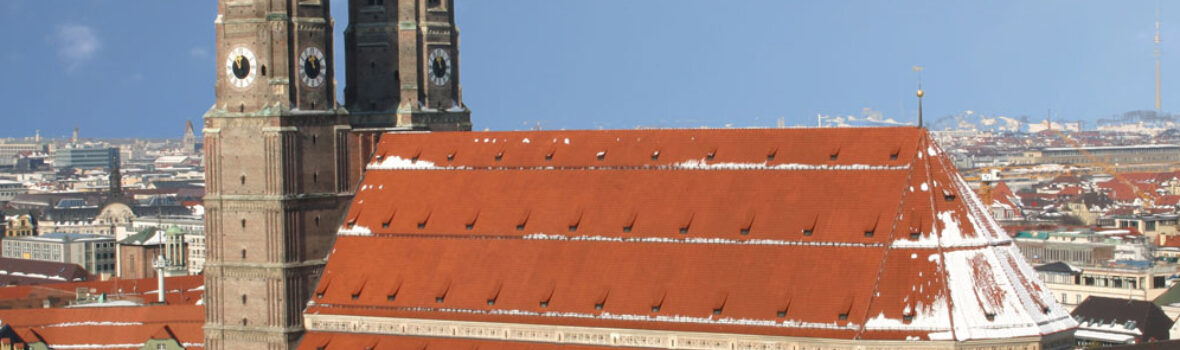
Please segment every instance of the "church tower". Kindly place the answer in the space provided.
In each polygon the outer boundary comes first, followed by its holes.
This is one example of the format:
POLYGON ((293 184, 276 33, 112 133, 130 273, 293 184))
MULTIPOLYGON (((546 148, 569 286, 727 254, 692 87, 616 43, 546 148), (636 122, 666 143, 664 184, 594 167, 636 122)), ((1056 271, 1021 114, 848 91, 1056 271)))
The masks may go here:
POLYGON ((350 197, 348 139, 350 128, 347 113, 338 107, 335 97, 332 45, 333 22, 329 0, 219 0, 216 22, 217 62, 216 103, 204 116, 206 163, 206 195, 207 261, 205 267, 206 308, 205 347, 212 350, 233 349, 294 349, 303 331, 301 312, 320 274, 342 211, 350 197))
POLYGON ((347 86, 345 90, 345 100, 353 125, 359 127, 395 126, 400 129, 442 131, 471 129, 470 112, 463 102, 460 81, 460 74, 458 29, 455 24, 453 0, 350 0, 349 12, 350 24, 345 33, 346 45, 347 86))

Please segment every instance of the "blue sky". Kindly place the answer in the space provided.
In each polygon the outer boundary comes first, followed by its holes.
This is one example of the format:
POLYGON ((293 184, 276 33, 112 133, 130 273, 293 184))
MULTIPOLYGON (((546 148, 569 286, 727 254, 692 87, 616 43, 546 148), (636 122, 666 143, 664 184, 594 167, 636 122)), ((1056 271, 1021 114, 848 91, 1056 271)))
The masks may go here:
MULTIPOLYGON (((1151 39, 1158 1, 950 1, 608 0, 586 1, 520 0, 457 0, 464 92, 476 129, 509 130, 541 126, 546 129, 727 126, 774 126, 781 116, 789 124, 814 124, 818 115, 876 115, 911 122, 916 116, 914 65, 922 65, 927 119, 969 110, 987 114, 1041 118, 1051 108, 1055 119, 1092 120, 1131 110, 1154 108, 1154 68, 1151 39)), ((85 137, 180 137, 185 119, 197 122, 213 101, 215 0, 5 0, 0 6, 0 35, 6 84, 0 85, 0 137, 28 137, 38 128, 44 136, 67 136, 76 123, 85 137)), ((1162 3, 1164 112, 1180 103, 1180 8, 1162 3)), ((348 23, 344 0, 333 2, 338 38, 348 23)), ((337 72, 343 72, 343 40, 337 39, 337 72)))

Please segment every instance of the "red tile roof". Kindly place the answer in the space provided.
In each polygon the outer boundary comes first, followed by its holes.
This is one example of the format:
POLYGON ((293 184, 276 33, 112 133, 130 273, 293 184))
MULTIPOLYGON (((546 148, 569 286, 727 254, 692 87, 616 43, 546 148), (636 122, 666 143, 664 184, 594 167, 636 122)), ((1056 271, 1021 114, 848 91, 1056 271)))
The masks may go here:
POLYGON ((46 261, 0 257, 0 286, 25 285, 85 281, 93 277, 80 265, 46 261))
POLYGON ((63 349, 72 348, 139 349, 148 339, 159 339, 161 329, 167 327, 166 334, 172 335, 187 349, 202 349, 203 345, 204 308, 200 306, 185 305, 179 306, 106 307, 0 310, 0 319, 4 326, 10 327, 27 343, 43 341, 53 348, 63 349))
MULTIPOLYGON (((1126 183, 1117 179, 1096 183, 1099 188, 1110 190, 1110 196, 1113 200, 1128 202, 1133 201, 1138 198, 1133 188, 1126 183)), ((1159 186, 1152 183, 1140 182, 1131 182, 1139 191, 1154 195, 1159 186)))
POLYGON ((1166 236, 1166 234, 1163 238, 1163 244, 1160 245, 1164 247, 1169 247, 1180 248, 1180 236, 1166 236))
POLYGON ((1020 197, 1016 196, 1006 184, 1007 183, 1001 181, 996 183, 991 194, 993 201, 993 207, 998 205, 1013 210, 1015 216, 1019 218, 1023 216, 1020 209, 1023 208, 1020 197))
POLYGON ((1067 186, 1059 191, 1056 196, 1080 196, 1083 192, 1081 187, 1077 186, 1067 186))
MULTIPOLYGON (((157 282, 156 278, 134 279, 122 279, 114 278, 106 281, 93 281, 68 283, 45 284, 34 286, 16 286, 0 287, 0 301, 31 298, 39 298, 50 295, 72 299, 76 297, 77 288, 86 288, 88 293, 95 296, 106 293, 108 300, 128 300, 151 303, 157 300, 157 282)), ((204 291, 204 280, 202 275, 166 277, 165 282, 165 299, 168 304, 173 305, 187 304, 192 305, 200 301, 204 291)))
POLYGON ((1175 205, 1180 204, 1180 195, 1164 195, 1162 196, 1158 196, 1154 204, 1157 205, 1175 205))
POLYGON ((567 131, 403 134, 385 134, 350 208, 308 314, 335 314, 853 339, 980 339, 1048 334, 1075 327, 1036 275, 924 130, 913 128, 841 129, 567 131))

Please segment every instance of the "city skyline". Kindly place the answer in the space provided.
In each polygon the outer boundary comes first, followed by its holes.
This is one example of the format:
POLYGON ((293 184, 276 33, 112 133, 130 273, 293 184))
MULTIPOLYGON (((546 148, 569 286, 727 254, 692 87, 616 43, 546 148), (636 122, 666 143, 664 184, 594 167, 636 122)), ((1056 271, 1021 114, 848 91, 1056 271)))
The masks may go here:
MULTIPOLYGON (((911 66, 922 65, 927 121, 966 110, 1040 120, 1050 108, 1055 118, 1092 120, 1128 111, 1153 109, 1154 93, 1153 36, 1157 2, 1118 3, 1072 2, 961 4, 930 2, 752 3, 747 6, 716 8, 705 2, 598 2, 590 3, 527 1, 496 3, 460 1, 457 22, 463 35, 464 99, 473 112, 475 130, 562 129, 626 129, 638 127, 772 127, 783 117, 787 125, 814 125, 817 115, 876 115, 903 123, 915 121, 917 111, 913 91, 918 79, 911 66), (671 6, 679 10, 674 14, 656 10, 671 6)), ((4 7, 4 39, 21 49, 9 50, 3 58, 11 68, 11 83, 0 90, 11 108, 0 137, 27 137, 39 129, 43 138, 68 136, 78 124, 84 137, 180 137, 185 119, 197 122, 213 101, 214 41, 207 28, 216 16, 216 4, 204 2, 124 3, 88 0, 67 6, 23 0, 13 0, 4 7)), ((1169 88, 1170 63, 1177 13, 1162 10, 1163 109, 1166 113, 1180 94, 1169 88)), ((347 25, 346 2, 334 1, 337 71, 343 71, 343 30, 347 25)), ((347 85, 343 74, 338 75, 338 89, 347 85)))

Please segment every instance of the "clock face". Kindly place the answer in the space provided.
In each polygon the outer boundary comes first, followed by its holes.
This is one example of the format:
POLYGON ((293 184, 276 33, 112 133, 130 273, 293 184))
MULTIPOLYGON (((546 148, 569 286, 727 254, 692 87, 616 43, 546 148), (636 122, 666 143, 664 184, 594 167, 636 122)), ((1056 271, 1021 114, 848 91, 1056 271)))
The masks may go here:
POLYGON ((226 62, 226 74, 231 84, 239 88, 243 88, 248 86, 252 83, 256 76, 255 74, 257 62, 256 58, 250 50, 244 47, 239 47, 232 50, 227 57, 226 62))
POLYGON ((446 50, 440 48, 436 48, 429 53, 428 60, 427 69, 430 80, 436 85, 442 86, 447 84, 449 81, 452 69, 452 65, 450 57, 446 50))
POLYGON ((302 80, 305 84, 311 87, 319 87, 324 83, 326 75, 326 69, 327 63, 324 54, 319 48, 313 47, 309 47, 303 51, 300 57, 300 64, 299 73, 302 80))

